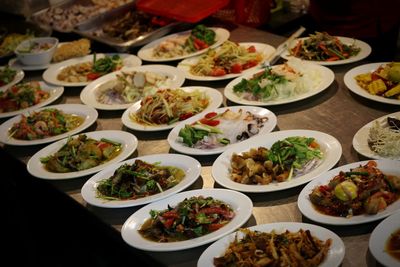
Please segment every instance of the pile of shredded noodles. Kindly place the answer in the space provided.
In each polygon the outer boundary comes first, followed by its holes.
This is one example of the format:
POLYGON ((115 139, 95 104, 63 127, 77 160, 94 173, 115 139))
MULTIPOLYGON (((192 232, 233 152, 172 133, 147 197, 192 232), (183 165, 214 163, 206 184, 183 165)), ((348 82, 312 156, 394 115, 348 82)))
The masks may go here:
POLYGON ((372 151, 373 151, 379 155, 385 157, 395 158, 400 157, 400 129, 392 129, 389 127, 382 126, 379 122, 376 121, 369 131, 369 138, 368 142, 372 151))

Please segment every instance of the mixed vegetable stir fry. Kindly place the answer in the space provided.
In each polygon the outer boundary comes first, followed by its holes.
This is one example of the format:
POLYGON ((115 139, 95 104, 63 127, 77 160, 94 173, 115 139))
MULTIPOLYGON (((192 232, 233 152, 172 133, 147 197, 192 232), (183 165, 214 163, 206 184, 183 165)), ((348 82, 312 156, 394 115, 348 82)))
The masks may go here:
POLYGON ((15 85, 5 91, 0 91, 0 112, 10 112, 18 110, 27 108, 37 104, 49 98, 50 94, 46 91, 42 89, 39 82, 35 81, 28 82, 22 82, 15 85))
POLYGON ((289 137, 283 140, 278 141, 273 144, 270 149, 264 147, 254 148, 247 152, 242 153, 241 155, 234 153, 231 160, 231 177, 233 181, 245 184, 268 184, 274 181, 279 182, 283 182, 308 172, 316 166, 322 157, 322 153, 319 148, 319 145, 314 138, 296 136, 294 137, 289 137))
POLYGON ((360 48, 355 46, 355 44, 348 45, 340 41, 338 37, 332 36, 325 32, 317 32, 314 34, 310 34, 309 38, 303 40, 299 40, 295 46, 289 51, 291 55, 305 60, 320 61, 334 61, 347 59, 351 57, 356 56, 361 50, 360 48))
POLYGON ((168 209, 161 211, 151 210, 150 214, 151 218, 146 221, 138 231, 143 237, 156 242, 173 242, 191 239, 202 236, 215 231, 226 225, 234 218, 235 214, 229 205, 219 200, 214 199, 210 197, 197 196, 199 197, 192 197, 181 202, 175 207, 168 206, 168 209))
POLYGON ((17 71, 16 70, 9 67, 10 66, 5 66, 4 68, 0 69, 0 86, 3 86, 8 84, 13 80, 16 75, 17 71))
POLYGON ((59 173, 64 173, 84 170, 98 166, 116 157, 122 150, 121 144, 104 138, 99 141, 88 137, 84 134, 82 134, 77 137, 68 139, 66 143, 54 154, 40 159, 48 171, 59 173))
POLYGON ((11 128, 9 132, 10 137, 17 139, 24 140, 32 140, 41 139, 65 133, 80 126, 83 122, 84 118, 80 116, 72 114, 67 114, 60 110, 53 108, 46 108, 46 109, 36 112, 31 113, 29 116, 21 115, 21 119, 20 122, 14 124, 11 128))
POLYGON ((173 166, 162 166, 158 163, 153 164, 137 159, 132 165, 126 164, 119 167, 110 178, 106 179, 100 181, 97 187, 97 197, 109 200, 121 200, 136 199, 160 193, 178 184, 185 176, 184 170, 173 166))

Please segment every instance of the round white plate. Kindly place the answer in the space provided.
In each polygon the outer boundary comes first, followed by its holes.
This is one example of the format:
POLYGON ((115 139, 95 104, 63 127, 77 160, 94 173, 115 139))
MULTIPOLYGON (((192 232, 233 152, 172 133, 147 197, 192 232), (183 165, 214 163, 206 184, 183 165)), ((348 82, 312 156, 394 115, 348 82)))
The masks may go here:
POLYGON ((251 200, 244 194, 230 190, 222 189, 200 189, 183 192, 172 196, 164 200, 152 203, 138 210, 126 220, 121 230, 122 238, 130 245, 137 248, 148 251, 174 251, 187 249, 200 246, 216 240, 234 231, 245 223, 251 217, 253 205, 251 200), (176 242, 162 243, 151 241, 142 237, 138 231, 146 220, 150 218, 149 212, 152 210, 164 210, 168 208, 168 205, 174 207, 185 199, 194 196, 198 196, 211 197, 229 204, 235 213, 235 217, 226 225, 216 231, 203 236, 188 240, 176 242))
MULTIPOLYGON (((12 126, 16 123, 20 122, 21 118, 21 115, 16 116, 8 120, 1 125, 0 126, 0 142, 4 143, 4 144, 21 146, 30 145, 35 145, 48 143, 56 141, 80 132, 87 128, 95 122, 98 116, 97 111, 93 108, 85 105, 79 104, 61 104, 51 106, 43 107, 34 111, 36 112, 44 109, 51 108, 59 109, 65 113, 70 114, 74 114, 84 118, 84 122, 76 128, 68 132, 58 135, 42 139, 32 140, 20 140, 9 137, 9 131, 12 126)), ((30 112, 25 112, 24 115, 28 116, 30 112)))
MULTIPOLYGON (((184 154, 195 155, 209 155, 218 154, 223 152, 232 146, 237 144, 241 142, 238 142, 233 144, 229 144, 223 147, 216 148, 212 149, 202 149, 192 148, 185 145, 177 141, 179 135, 179 131, 187 124, 191 124, 200 119, 203 118, 204 114, 198 114, 178 124, 172 129, 167 138, 168 143, 174 150, 184 154)), ((250 140, 256 136, 271 132, 275 127, 277 123, 276 115, 269 110, 264 108, 259 107, 241 106, 231 106, 227 107, 219 108, 215 110, 217 113, 221 113, 228 109, 229 109, 237 113, 241 108, 244 112, 248 111, 256 115, 261 116, 268 117, 268 121, 265 122, 264 126, 260 129, 259 133, 244 141, 250 140)))
POLYGON ((43 70, 49 68, 52 64, 36 65, 26 65, 21 62, 17 58, 13 58, 9 60, 8 65, 13 68, 16 68, 21 69, 26 71, 30 71, 43 70))
MULTIPOLYGON (((70 179, 84 176, 95 173, 114 163, 121 161, 127 158, 136 150, 138 143, 137 138, 132 134, 127 132, 116 130, 107 130, 103 131, 94 131, 85 133, 87 137, 97 140, 105 138, 122 144, 122 149, 121 153, 111 160, 95 167, 80 171, 64 173, 57 173, 48 171, 40 161, 40 159, 54 154, 64 146, 68 142, 69 137, 51 144, 39 151, 30 158, 27 165, 28 172, 34 176, 40 178, 53 180, 70 179)), ((76 134, 73 138, 78 136, 76 134)))
MULTIPOLYGON (((130 119, 129 115, 136 112, 140 109, 141 105, 141 101, 139 101, 129 107, 122 115, 122 123, 128 128, 133 130, 144 131, 158 131, 171 129, 176 126, 179 122, 174 123, 170 124, 154 125, 146 125, 135 122, 130 119)), ((204 92, 209 96, 210 102, 207 108, 198 114, 204 114, 216 109, 221 105, 223 101, 223 97, 221 93, 217 90, 209 87, 195 86, 190 87, 182 87, 183 90, 190 92, 197 90, 204 92)))
MULTIPOLYGON (((282 233, 288 230, 295 233, 301 229, 310 231, 312 235, 323 241, 328 239, 332 239, 332 244, 324 261, 318 266, 323 267, 336 267, 340 265, 345 255, 345 247, 343 241, 333 232, 320 226, 310 224, 293 222, 281 222, 277 223, 274 223, 258 225, 247 228, 253 231, 270 232, 274 231, 277 233, 282 233)), ((238 231, 222 238, 211 245, 203 252, 198 261, 197 266, 200 267, 205 267, 214 266, 213 262, 214 258, 223 256, 230 243, 234 241, 237 235, 240 238, 244 237, 243 233, 238 231)))
MULTIPOLYGON (((91 81, 85 82, 69 82, 61 81, 57 79, 58 74, 65 68, 74 65, 81 63, 88 62, 92 62, 94 55, 92 54, 82 57, 74 58, 57 63, 53 64, 43 73, 43 79, 48 82, 54 84, 69 87, 84 86, 88 85, 91 81)), ((126 67, 131 67, 140 66, 142 62, 139 57, 129 54, 107 53, 98 53, 95 58, 99 59, 107 56, 119 55, 123 61, 123 65, 122 69, 126 67)))
POLYGON ((389 267, 392 266, 400 266, 400 261, 395 258, 389 254, 386 250, 386 246, 389 239, 393 233, 400 229, 400 212, 396 212, 378 224, 371 234, 369 241, 369 249, 371 253, 375 258, 378 261, 382 264, 389 267))
POLYGON ((256 193, 277 191, 287 189, 307 183, 316 177, 320 174, 329 170, 339 161, 342 153, 342 147, 338 140, 332 136, 321 132, 309 130, 288 130, 284 131, 281 131, 269 133, 255 137, 247 142, 240 143, 223 152, 214 162, 212 166, 212 175, 216 182, 227 188, 243 192, 249 192, 256 193), (321 161, 313 170, 306 174, 298 177, 293 178, 289 181, 281 182, 274 182, 267 185, 248 185, 235 182, 230 178, 231 162, 231 158, 233 153, 239 154, 248 151, 252 148, 265 147, 270 148, 275 142, 293 136, 313 137, 320 146, 320 149, 323 154, 321 161))
POLYGON ((110 166, 92 177, 85 183, 81 190, 81 193, 84 200, 91 205, 106 208, 121 208, 141 205, 160 200, 177 193, 185 189, 194 183, 200 175, 201 171, 201 164, 195 159, 188 156, 177 154, 155 154, 153 155, 149 155, 127 160, 110 166), (107 179, 113 175, 116 169, 122 165, 127 164, 131 165, 138 159, 139 159, 149 163, 160 163, 160 166, 174 166, 183 169, 186 174, 182 181, 173 187, 161 193, 145 197, 132 200, 107 200, 97 197, 96 189, 100 180, 107 179))
POLYGON ((101 87, 110 86, 110 82, 117 80, 117 74, 119 75, 123 72, 127 73, 136 71, 139 72, 149 72, 156 73, 162 75, 168 76, 169 80, 166 81, 165 84, 155 89, 170 88, 178 88, 184 83, 185 77, 184 73, 180 70, 175 67, 170 66, 166 65, 142 65, 144 66, 130 67, 126 67, 122 70, 110 73, 95 80, 86 86, 81 92, 80 97, 81 101, 85 104, 93 107, 97 109, 106 110, 122 110, 126 109, 134 103, 120 104, 105 104, 101 103, 96 100, 96 91, 100 89, 101 87))
MULTIPOLYGON (((325 224, 334 225, 355 225, 374 221, 382 219, 390 215, 400 209, 400 201, 398 200, 388 206, 385 210, 381 211, 374 215, 369 215, 365 214, 354 216, 349 218, 326 215, 318 211, 314 207, 309 198, 309 195, 316 186, 324 185, 328 184, 331 179, 341 171, 348 171, 353 168, 358 167, 361 165, 365 165, 368 161, 362 161, 345 165, 331 170, 318 176, 305 186, 299 195, 298 200, 298 206, 302 214, 313 221, 325 224)), ((377 166, 383 173, 393 175, 400 176, 400 161, 388 160, 376 160, 377 166)))
MULTIPOLYGON (((2 86, 0 86, 0 91, 4 91, 9 88, 15 84, 16 84, 21 81, 24 77, 25 74, 23 70, 18 68, 10 67, 10 68, 15 70, 16 72, 16 74, 11 82, 2 86)), ((0 67, 1 72, 5 67, 0 67)))
POLYGON ((393 99, 382 97, 384 96, 373 95, 368 92, 364 89, 358 85, 355 79, 355 76, 366 73, 371 73, 377 69, 380 66, 389 62, 381 62, 379 63, 374 63, 362 65, 349 70, 344 76, 344 82, 347 87, 354 93, 362 97, 375 101, 383 103, 390 104, 400 105, 400 100, 398 99, 393 99))
MULTIPOLYGON (((346 59, 334 61, 307 61, 310 62, 315 63, 321 65, 330 66, 335 65, 339 65, 351 63, 359 61, 365 58, 370 54, 372 50, 369 44, 366 43, 360 40, 354 39, 355 38, 343 37, 337 36, 340 41, 344 44, 350 45, 355 44, 355 46, 361 48, 360 52, 355 56, 346 59)), ((299 40, 305 40, 309 38, 310 37, 306 37, 302 38, 298 38, 294 40, 293 41, 290 45, 288 50, 285 51, 281 56, 286 59, 288 59, 292 57, 289 52, 289 50, 295 46, 299 40)))
POLYGON ((369 135, 369 131, 371 127, 375 124, 375 121, 386 124, 387 118, 388 117, 394 117, 400 119, 400 112, 394 112, 396 113, 389 114, 381 117, 368 123, 358 130, 356 134, 354 135, 352 143, 355 150, 360 154, 366 157, 374 159, 387 159, 400 160, 400 157, 396 158, 387 158, 379 155, 370 149, 370 146, 368 145, 369 135))
POLYGON ((138 56, 142 59, 147 61, 158 62, 164 62, 178 60, 198 55, 205 53, 209 49, 215 48, 219 46, 228 39, 230 35, 229 31, 223 28, 219 28, 211 27, 211 29, 215 31, 216 35, 215 38, 216 42, 208 48, 195 52, 185 55, 168 58, 162 58, 154 57, 153 54, 154 49, 157 48, 160 43, 168 39, 183 36, 190 36, 191 30, 186 31, 169 35, 162 38, 156 40, 148 44, 141 48, 138 52, 138 56))
MULTIPOLYGON (((185 59, 179 63, 177 67, 183 70, 187 79, 193 80, 204 81, 213 81, 220 80, 229 79, 241 76, 254 69, 259 69, 263 62, 262 60, 258 65, 251 68, 244 70, 240 73, 234 74, 234 73, 221 76, 202 76, 194 75, 190 73, 190 66, 196 64, 199 60, 202 55, 185 59)), ((245 43, 243 42, 238 44, 245 47, 255 46, 256 51, 262 53, 264 60, 270 57, 274 53, 276 49, 268 44, 260 43, 253 43, 247 42, 245 43)))
POLYGON ((0 118, 11 117, 20 114, 32 111, 44 106, 48 105, 56 100, 62 95, 64 91, 64 87, 51 85, 41 81, 39 81, 42 90, 47 91, 50 95, 48 96, 50 97, 45 100, 37 104, 24 109, 16 110, 16 111, 0 113, 0 118))
POLYGON ((233 80, 226 86, 224 90, 224 94, 226 98, 233 102, 245 105, 268 106, 276 105, 285 104, 305 99, 315 95, 321 92, 329 87, 335 78, 333 71, 326 67, 320 65, 312 64, 307 64, 309 68, 318 72, 320 76, 320 82, 315 84, 313 88, 309 88, 308 91, 302 94, 296 95, 286 99, 276 99, 268 101, 257 101, 247 100, 241 97, 234 92, 233 87, 244 79, 252 79, 253 75, 262 71, 262 69, 255 69, 233 80))

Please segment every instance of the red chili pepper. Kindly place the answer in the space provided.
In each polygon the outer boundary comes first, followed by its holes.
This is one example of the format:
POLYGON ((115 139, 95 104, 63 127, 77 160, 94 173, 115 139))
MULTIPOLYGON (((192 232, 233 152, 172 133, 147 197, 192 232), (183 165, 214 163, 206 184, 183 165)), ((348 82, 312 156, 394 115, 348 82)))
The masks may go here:
POLYGON ((87 75, 87 79, 90 80, 94 80, 100 77, 100 74, 98 73, 88 73, 87 75))
POLYGON ((221 122, 218 120, 210 120, 206 118, 204 118, 200 120, 201 123, 207 125, 212 126, 216 126, 221 122))
POLYGON ((181 114, 179 117, 179 119, 180 121, 185 120, 188 118, 192 117, 193 115, 193 113, 191 112, 187 112, 189 113, 181 114))
POLYGON ((211 113, 207 113, 204 117, 208 119, 212 118, 218 115, 218 113, 214 112, 209 112, 211 113))
POLYGON ((237 63, 233 65, 232 64, 230 71, 232 73, 241 73, 243 68, 242 69, 242 65, 238 63, 237 63))

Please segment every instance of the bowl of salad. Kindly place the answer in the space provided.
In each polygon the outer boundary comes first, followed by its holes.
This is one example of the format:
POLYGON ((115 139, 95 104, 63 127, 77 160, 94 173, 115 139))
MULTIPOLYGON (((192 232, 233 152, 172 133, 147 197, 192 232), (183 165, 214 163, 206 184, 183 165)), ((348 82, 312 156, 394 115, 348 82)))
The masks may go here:
POLYGON ((53 55, 59 42, 57 38, 51 37, 39 37, 37 38, 33 38, 22 42, 18 45, 14 51, 18 59, 22 64, 27 65, 45 65, 50 63, 53 55))

